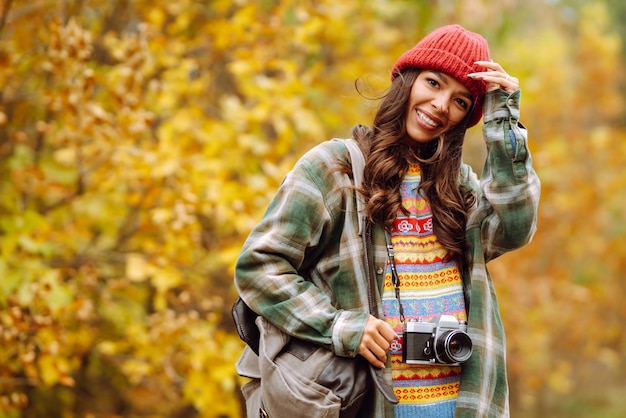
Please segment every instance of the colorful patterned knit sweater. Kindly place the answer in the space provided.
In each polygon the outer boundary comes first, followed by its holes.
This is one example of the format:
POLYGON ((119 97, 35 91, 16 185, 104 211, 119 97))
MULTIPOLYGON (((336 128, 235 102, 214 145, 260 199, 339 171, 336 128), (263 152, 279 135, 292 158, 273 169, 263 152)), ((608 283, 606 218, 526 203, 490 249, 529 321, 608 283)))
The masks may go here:
MULTIPOLYGON (((467 320, 460 273, 457 265, 449 256, 447 251, 441 246, 433 232, 432 223, 432 213, 427 201, 417 191, 421 176, 419 165, 412 164, 404 178, 401 190, 403 205, 410 213, 406 215, 399 210, 391 236, 400 284, 400 293, 406 319, 421 319, 429 320, 435 316, 445 314, 452 315, 459 320, 467 320)), ((385 319, 393 328, 399 336, 391 345, 392 377, 394 390, 400 402, 395 408, 395 417, 453 417, 459 387, 461 367, 418 365, 402 363, 402 326, 389 266, 388 265, 383 296, 383 307, 385 319)))

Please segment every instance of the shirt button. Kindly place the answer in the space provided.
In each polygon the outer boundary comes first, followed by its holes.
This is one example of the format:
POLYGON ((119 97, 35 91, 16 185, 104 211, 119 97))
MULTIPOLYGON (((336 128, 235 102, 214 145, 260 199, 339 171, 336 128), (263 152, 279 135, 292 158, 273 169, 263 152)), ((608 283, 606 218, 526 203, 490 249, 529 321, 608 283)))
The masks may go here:
POLYGON ((515 103, 516 102, 512 99, 508 99, 507 103, 509 106, 513 106, 515 103))
POLYGON ((383 274, 383 268, 381 267, 380 266, 377 270, 377 274, 383 274))

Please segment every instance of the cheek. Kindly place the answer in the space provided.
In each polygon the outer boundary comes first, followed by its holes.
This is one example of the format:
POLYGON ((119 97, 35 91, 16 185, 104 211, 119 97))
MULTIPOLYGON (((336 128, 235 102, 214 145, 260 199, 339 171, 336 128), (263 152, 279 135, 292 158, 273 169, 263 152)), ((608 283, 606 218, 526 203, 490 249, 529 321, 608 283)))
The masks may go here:
POLYGON ((465 110, 457 108, 450 112, 450 123, 454 126, 462 122, 467 116, 469 112, 465 110))
POLYGON ((424 96, 424 92, 422 87, 419 82, 421 80, 417 79, 412 84, 409 96, 409 105, 416 102, 420 100, 420 98, 424 96))

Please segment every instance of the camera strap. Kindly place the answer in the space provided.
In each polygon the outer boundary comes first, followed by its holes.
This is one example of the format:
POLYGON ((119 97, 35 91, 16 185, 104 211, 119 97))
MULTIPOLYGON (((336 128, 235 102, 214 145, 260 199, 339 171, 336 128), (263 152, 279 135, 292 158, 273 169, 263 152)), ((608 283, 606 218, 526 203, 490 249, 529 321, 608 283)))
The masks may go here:
POLYGON ((403 306, 400 295, 400 280, 397 272, 394 254, 393 244, 391 240, 391 236, 389 232, 385 230, 385 235, 388 255, 389 259, 392 277, 392 283, 394 287, 395 292, 395 296, 398 302, 399 308, 400 319, 402 324, 405 324, 405 319, 403 306))

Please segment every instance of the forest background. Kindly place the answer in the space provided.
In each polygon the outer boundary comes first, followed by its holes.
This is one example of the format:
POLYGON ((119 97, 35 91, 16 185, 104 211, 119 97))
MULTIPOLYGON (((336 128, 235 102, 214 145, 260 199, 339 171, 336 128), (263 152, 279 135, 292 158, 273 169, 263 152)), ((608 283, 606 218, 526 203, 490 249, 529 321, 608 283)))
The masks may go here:
MULTIPOLYGON (((534 164, 543 182, 538 231, 532 244, 491 263, 507 332, 512 411, 514 417, 620 417, 626 415, 626 302, 626 201, 624 76, 626 3, 620 0, 594 1, 556 0, 369 0, 212 0, 0 0, 0 417, 242 417, 234 364, 243 347, 232 327, 229 310, 236 296, 232 283, 233 265, 243 240, 261 215, 283 176, 304 151, 328 138, 348 136, 354 123, 369 123, 377 103, 357 94, 355 80, 368 97, 379 95, 388 85, 390 66, 400 54, 437 26, 455 22, 482 34, 490 41, 492 56, 522 82, 522 120, 528 128, 534 164)), ((468 134, 465 158, 480 173, 484 149, 479 126, 468 134)))

